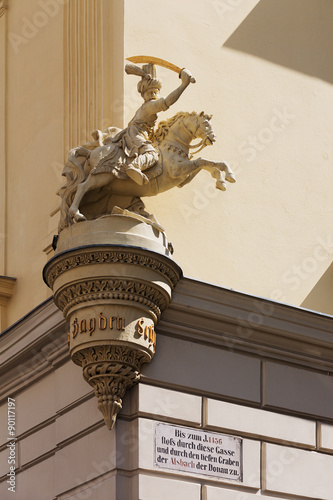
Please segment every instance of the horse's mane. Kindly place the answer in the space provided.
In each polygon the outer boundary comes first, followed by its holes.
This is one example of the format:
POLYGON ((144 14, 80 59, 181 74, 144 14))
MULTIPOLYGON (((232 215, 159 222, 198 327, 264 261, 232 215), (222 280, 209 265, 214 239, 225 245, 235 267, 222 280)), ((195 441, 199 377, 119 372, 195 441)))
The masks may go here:
POLYGON ((165 138, 169 131, 170 127, 180 119, 183 118, 190 116, 194 116, 198 114, 195 112, 190 113, 188 112, 178 112, 177 114, 170 118, 159 122, 158 127, 153 133, 153 135, 151 139, 152 140, 157 143, 159 143, 165 138))

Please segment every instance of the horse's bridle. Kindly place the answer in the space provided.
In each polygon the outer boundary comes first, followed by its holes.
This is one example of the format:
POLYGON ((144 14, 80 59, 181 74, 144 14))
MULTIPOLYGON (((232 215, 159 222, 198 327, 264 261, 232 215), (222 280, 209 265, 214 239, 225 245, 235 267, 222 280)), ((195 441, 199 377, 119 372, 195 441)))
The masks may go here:
MULTIPOLYGON (((198 143, 193 145, 188 145, 189 149, 192 149, 199 148, 191 154, 190 157, 191 158, 205 147, 209 144, 212 146, 213 142, 207 134, 206 137, 202 139, 198 143)), ((197 115, 197 127, 194 133, 195 137, 198 130, 199 130, 201 126, 200 119, 200 115, 197 115)), ((185 128, 184 123, 183 126, 185 128)))
MULTIPOLYGON (((190 155, 189 154, 189 159, 192 159, 194 155, 201 151, 201 150, 209 144, 213 144, 213 142, 209 137, 207 134, 206 137, 202 139, 196 144, 192 145, 184 143, 178 138, 180 137, 177 138, 177 142, 179 143, 187 149, 194 149, 199 148, 195 151, 190 155)), ((200 121, 200 115, 196 115, 197 124, 196 122, 196 128, 194 132, 192 132, 185 126, 184 122, 184 118, 182 118, 179 122, 185 132, 190 136, 196 137, 196 134, 202 125, 200 121)))

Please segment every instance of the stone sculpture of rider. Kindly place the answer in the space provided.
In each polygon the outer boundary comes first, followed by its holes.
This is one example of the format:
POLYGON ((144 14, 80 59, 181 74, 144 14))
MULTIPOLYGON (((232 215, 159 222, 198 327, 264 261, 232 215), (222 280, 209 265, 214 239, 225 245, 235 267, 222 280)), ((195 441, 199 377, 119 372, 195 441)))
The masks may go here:
POLYGON ((151 137, 159 112, 165 111, 176 102, 190 83, 195 81, 191 74, 188 70, 184 69, 180 72, 181 85, 168 95, 166 98, 160 97, 160 90, 162 86, 162 82, 156 78, 156 70, 155 65, 151 64, 145 65, 141 68, 132 64, 128 64, 125 68, 126 72, 130 74, 135 74, 142 77, 137 86, 139 92, 145 101, 136 112, 134 116, 125 129, 120 132, 112 139, 112 143, 119 145, 126 155, 127 160, 125 166, 127 175, 135 182, 140 185, 146 184, 149 180, 144 171, 153 166, 158 160, 158 154, 149 138, 151 137))

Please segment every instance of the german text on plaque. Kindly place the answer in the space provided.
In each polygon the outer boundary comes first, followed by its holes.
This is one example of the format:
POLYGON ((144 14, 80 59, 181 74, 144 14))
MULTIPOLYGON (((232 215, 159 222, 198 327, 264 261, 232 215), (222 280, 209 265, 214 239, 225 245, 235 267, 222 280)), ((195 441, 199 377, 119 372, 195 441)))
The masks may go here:
POLYGON ((170 469, 182 472, 202 474, 221 478, 241 482, 242 480, 242 439, 237 437, 230 436, 208 431, 160 423, 155 423, 155 449, 154 466, 159 468, 170 469))

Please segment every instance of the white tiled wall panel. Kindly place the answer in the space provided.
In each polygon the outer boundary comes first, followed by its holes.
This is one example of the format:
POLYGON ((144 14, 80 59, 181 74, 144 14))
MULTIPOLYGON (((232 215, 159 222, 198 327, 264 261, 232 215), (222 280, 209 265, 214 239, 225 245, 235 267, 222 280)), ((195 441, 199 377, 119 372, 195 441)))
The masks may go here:
MULTIPOLYGON (((209 500, 272 500, 272 498, 265 495, 260 495, 256 492, 250 493, 248 492, 232 490, 224 488, 219 488, 210 486, 206 486, 206 499, 209 500)), ((275 495, 274 500, 278 500, 282 497, 276 497, 275 495)))
POLYGON ((233 432, 242 432, 251 434, 261 437, 268 437, 285 441, 299 443, 308 446, 315 447, 316 441, 316 429, 315 422, 301 418, 278 414, 270 411, 252 408, 246 406, 208 399, 207 404, 207 425, 227 429, 233 432))
POLYGON ((325 500, 332 500, 333 496, 333 456, 321 453, 276 445, 265 444, 265 461, 266 465, 265 478, 266 490, 272 492, 303 496, 307 498, 325 500))
POLYGON ((196 424, 201 424, 201 399, 200 397, 184 393, 142 384, 140 384, 138 388, 139 396, 139 411, 155 415, 160 415, 166 417, 187 421, 196 424))
POLYGON ((201 500, 201 489, 200 484, 191 483, 184 481, 161 478, 152 476, 140 475, 139 480, 139 499, 146 500, 187 500, 201 500))
POLYGON ((332 451, 333 453, 333 425, 326 424, 322 423, 319 424, 320 438, 320 448, 324 450, 332 451))

